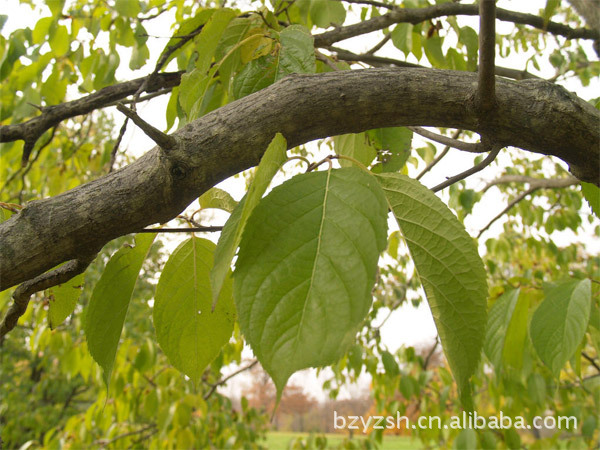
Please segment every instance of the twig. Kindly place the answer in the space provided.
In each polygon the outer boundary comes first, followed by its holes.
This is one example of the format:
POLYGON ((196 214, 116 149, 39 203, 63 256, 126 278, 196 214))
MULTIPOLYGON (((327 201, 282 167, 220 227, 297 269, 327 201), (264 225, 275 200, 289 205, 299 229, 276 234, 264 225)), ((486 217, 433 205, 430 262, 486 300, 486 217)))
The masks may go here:
POLYGON ((491 150, 489 155, 482 161, 478 164, 467 170, 457 175, 450 178, 431 189, 433 192, 437 192, 469 176, 482 170, 494 161, 499 152, 503 147, 501 146, 497 146, 491 150))
POLYGON ((356 4, 360 4, 378 7, 384 8, 392 10, 397 9, 397 6, 388 4, 373 0, 338 0, 336 1, 341 1, 347 3, 356 4))
POLYGON ((258 360, 254 360, 252 363, 242 368, 241 368, 229 375, 213 384, 208 392, 203 396, 204 400, 206 400, 216 391, 217 387, 226 383, 227 381, 241 373, 250 369, 255 366, 258 362, 258 360))
MULTIPOLYGON (((417 175, 416 180, 419 180, 428 172, 435 166, 444 158, 451 148, 448 144, 437 157, 432 161, 417 175)), ((458 139, 463 130, 456 130, 453 135, 451 139, 458 139)))
POLYGON ((498 214, 494 218, 489 221, 487 225, 482 228, 478 233, 477 238, 478 238, 494 223, 514 206, 525 198, 525 197, 539 189, 538 187, 530 187, 530 188, 522 192, 514 199, 498 214))
POLYGON ((215 232, 222 231, 223 226, 205 226, 201 227, 175 228, 147 228, 137 231, 137 233, 179 233, 202 232, 215 232))
POLYGON ((133 110, 121 104, 117 104, 117 109, 127 117, 130 119, 149 137, 161 148, 166 151, 176 148, 178 144, 178 140, 173 136, 162 132, 144 120, 133 110))
POLYGON ((364 53, 366 55, 372 55, 382 48, 391 38, 391 33, 387 33, 381 41, 369 50, 364 53))
POLYGON ((149 430, 156 429, 157 425, 153 423, 152 424, 134 431, 127 432, 117 436, 109 440, 101 439, 94 441, 93 444, 105 447, 121 439, 134 435, 143 433, 149 430))
POLYGON ((4 336, 14 328, 17 323, 19 318, 25 313, 31 297, 34 293, 66 282, 72 278, 84 272, 89 265, 94 259, 97 253, 93 253, 68 262, 58 268, 27 281, 18 286, 13 294, 13 302, 0 325, 0 341, 3 340, 4 336))
POLYGON ((588 360, 596 369, 599 373, 600 371, 600 365, 596 362, 595 358, 592 357, 585 352, 582 351, 581 354, 584 358, 588 360))
POLYGON ((116 155, 121 142, 125 133, 129 119, 127 116, 120 129, 119 134, 111 151, 109 165, 109 173, 113 172, 116 159, 116 155))
POLYGON ((479 43, 479 57, 477 101, 481 113, 484 114, 491 112, 495 106, 495 27, 496 7, 495 0, 480 0, 479 5, 480 24, 479 43))
POLYGON ((341 69, 340 68, 336 66, 334 62, 328 57, 320 52, 319 50, 315 49, 315 58, 323 62, 333 70, 335 71, 339 71, 341 69))
POLYGON ((406 127, 410 130, 422 136, 431 140, 459 150, 474 153, 482 153, 487 151, 490 149, 485 147, 482 143, 468 143, 460 141, 454 138, 450 138, 430 131, 420 127, 406 127))
POLYGON ((434 344, 428 353, 424 361, 422 366, 423 370, 427 369, 431 359, 435 352, 439 344, 439 339, 438 341, 437 336, 434 344))

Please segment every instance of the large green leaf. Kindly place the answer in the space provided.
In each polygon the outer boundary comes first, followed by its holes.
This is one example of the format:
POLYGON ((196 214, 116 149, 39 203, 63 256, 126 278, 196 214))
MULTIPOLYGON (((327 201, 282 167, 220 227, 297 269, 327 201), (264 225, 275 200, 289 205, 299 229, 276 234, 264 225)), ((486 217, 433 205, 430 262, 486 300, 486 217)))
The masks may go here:
POLYGON ((373 287, 379 254, 386 247, 387 207, 384 195, 373 177, 358 168, 345 168, 299 175, 276 188, 259 203, 247 223, 242 239, 234 277, 234 292, 241 329, 261 363, 273 379, 280 394, 290 375, 303 368, 328 365, 340 358, 351 344, 371 305, 373 287))
POLYGON ((596 217, 600 218, 600 189, 595 185, 590 183, 582 182, 581 185, 582 192, 589 205, 596 217))
POLYGON ((545 298, 533 315, 530 325, 530 337, 536 351, 541 360, 551 369, 554 374, 558 375, 561 369, 574 353, 584 337, 590 315, 591 305, 591 283, 589 279, 583 280, 574 280, 557 285, 546 286, 544 290, 545 298))
POLYGON ((85 325, 85 333, 89 351, 94 359, 103 369, 103 379, 108 386, 121 333, 133 290, 143 262, 156 235, 150 233, 136 235, 136 247, 124 246, 113 255, 107 264, 101 277, 95 286, 87 310, 85 325))
POLYGON ((196 61, 196 67, 200 72, 205 73, 208 71, 221 37, 228 25, 235 16, 235 12, 230 9, 217 9, 204 26, 198 37, 194 40, 198 53, 198 58, 196 61))
POLYGON ((235 312, 231 290, 231 280, 229 276, 224 280, 219 301, 215 309, 211 309, 212 295, 209 275, 213 265, 214 244, 207 240, 193 237, 181 244, 173 253, 165 265, 157 286, 153 313, 154 323, 159 344, 173 366, 188 376, 195 382, 199 381, 204 370, 217 355, 232 335, 235 318, 235 312))
POLYGON ((333 25, 342 25, 346 16, 346 10, 341 2, 337 1, 321 0, 312 0, 310 7, 310 15, 311 19, 318 27, 327 28, 333 25))
POLYGON ((377 176, 407 244, 425 291, 445 353, 466 405, 470 405, 469 379, 477 367, 485 335, 487 286, 484 268, 473 239, 467 234, 463 226, 442 201, 420 183, 403 175, 390 173, 377 176))
POLYGON ((270 54, 253 60, 243 67, 242 69, 234 79, 232 88, 234 97, 238 99, 260 90, 272 84, 275 80, 277 72, 277 58, 270 54))
POLYGON ((387 128, 382 128, 371 130, 367 133, 374 146, 378 151, 378 160, 382 161, 373 167, 372 171, 376 173, 387 172, 397 172, 404 166, 410 155, 413 134, 412 131, 405 127, 391 127, 387 128))
MULTIPOLYGON (((366 166, 370 164, 377 155, 377 151, 370 144, 365 133, 362 133, 341 135, 333 138, 335 149, 337 154, 350 157, 356 160, 366 166)), ((354 165, 352 161, 344 159, 340 159, 339 162, 341 167, 350 167, 354 165)))
POLYGON ((48 313, 48 318, 50 326, 53 329, 62 323, 74 310, 82 290, 82 286, 84 281, 84 275, 83 273, 74 277, 65 283, 53 287, 49 289, 50 299, 48 313))
POLYGON ((262 197, 276 173, 286 160, 287 140, 278 132, 273 139, 262 157, 250 186, 248 192, 230 217, 219 239, 215 253, 215 263, 210 275, 213 291, 213 302, 217 301, 225 277, 229 270, 236 250, 239 245, 245 225, 252 212, 262 197))

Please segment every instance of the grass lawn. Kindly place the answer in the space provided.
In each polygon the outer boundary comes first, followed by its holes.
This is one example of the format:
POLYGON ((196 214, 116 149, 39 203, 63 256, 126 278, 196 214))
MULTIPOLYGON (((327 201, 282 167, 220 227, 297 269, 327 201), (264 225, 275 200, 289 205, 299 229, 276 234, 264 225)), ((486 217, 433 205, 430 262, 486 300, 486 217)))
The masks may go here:
MULTIPOLYGON (((281 432, 273 431, 267 434, 266 444, 269 450, 288 450, 290 441, 299 437, 309 437, 308 433, 281 432)), ((420 442, 416 439, 412 439, 407 437, 388 435, 384 435, 383 442, 381 450, 413 450, 421 448, 420 442)), ((336 448, 342 441, 345 436, 340 434, 326 434, 328 448, 336 448)), ((354 439, 365 439, 361 435, 354 439)))

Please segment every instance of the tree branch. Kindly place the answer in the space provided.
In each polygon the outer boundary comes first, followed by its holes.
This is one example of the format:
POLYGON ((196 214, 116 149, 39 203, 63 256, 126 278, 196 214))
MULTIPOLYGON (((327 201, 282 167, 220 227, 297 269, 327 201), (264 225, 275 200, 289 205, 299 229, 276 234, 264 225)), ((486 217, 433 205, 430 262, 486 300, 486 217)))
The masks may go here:
POLYGON ((479 4, 480 20, 479 47, 479 55, 477 103, 480 114, 485 115, 493 111, 495 104, 495 23, 496 8, 495 0, 480 0, 479 4))
MULTIPOLYGON (((224 179, 258 164, 273 135, 280 132, 287 138, 288 149, 319 138, 383 127, 404 126, 435 126, 483 132, 477 113, 466 106, 473 97, 477 79, 476 74, 443 70, 405 69, 377 69, 331 72, 313 75, 291 75, 259 92, 226 105, 190 123, 173 133, 180 141, 180 147, 166 154, 155 147, 128 166, 51 198, 31 202, 17 214, 0 224, 0 291, 33 278, 63 262, 101 248, 107 241, 157 223, 165 223, 178 215, 201 194, 224 179)), ((494 142, 561 158, 569 164, 572 173, 582 180, 598 184, 600 176, 600 112, 591 105, 558 86, 542 81, 526 80, 519 83, 498 79, 496 86, 497 111, 486 125, 492 130, 494 142)))
POLYGON ((83 273, 96 256, 95 252, 79 259, 71 261, 52 271, 41 275, 32 280, 26 282, 19 286, 13 294, 13 303, 4 318, 0 324, 0 342, 5 335, 15 327, 19 319, 26 311, 30 298, 34 293, 66 282, 77 275, 83 273))
POLYGON ((420 127, 407 127, 413 132, 431 140, 462 151, 473 153, 482 153, 490 150, 481 143, 469 143, 460 141, 455 138, 450 138, 430 131, 420 127))
MULTIPOLYGON (((416 180, 419 180, 436 165, 444 158, 451 148, 448 144, 437 157, 432 161, 417 175, 416 180)), ((451 139, 458 139, 463 130, 456 130, 453 135, 451 139)))
POLYGON ((117 109, 127 117, 130 119, 151 139, 161 148, 166 151, 174 149, 178 144, 177 138, 162 132, 144 120, 133 110, 120 103, 117 105, 117 109))
MULTIPOLYGON (((325 47, 346 39, 384 29, 396 23, 410 23, 415 24, 436 18, 447 16, 456 16, 460 15, 473 16, 479 15, 478 4, 471 5, 456 3, 444 3, 439 5, 423 8, 400 8, 383 15, 351 25, 315 35, 315 47, 325 47)), ((582 28, 577 29, 555 22, 545 22, 543 18, 535 15, 520 13, 502 9, 497 9, 496 16, 499 20, 529 26, 554 34, 563 36, 569 39, 579 38, 596 40, 600 38, 600 32, 594 29, 582 28)))
POLYGON ((226 383, 227 381, 243 372, 248 370, 255 366, 258 362, 258 360, 254 360, 253 362, 246 366, 241 368, 222 379, 213 384, 208 392, 203 396, 204 400, 206 400, 216 391, 217 387, 222 385, 226 383))

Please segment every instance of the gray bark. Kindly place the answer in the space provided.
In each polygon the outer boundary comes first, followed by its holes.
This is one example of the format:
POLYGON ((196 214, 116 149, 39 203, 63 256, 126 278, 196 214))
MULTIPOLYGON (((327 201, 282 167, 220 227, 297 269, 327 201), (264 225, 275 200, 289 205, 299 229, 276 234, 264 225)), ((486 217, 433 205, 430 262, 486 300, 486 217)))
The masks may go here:
POLYGON ((129 166, 52 198, 31 202, 18 214, 0 225, 0 291, 37 276, 60 263, 98 250, 108 241, 151 224, 165 222, 173 218, 204 191, 232 175, 257 164, 266 147, 277 131, 287 138, 290 148, 318 138, 381 127, 398 126, 436 126, 466 129, 486 134, 496 142, 543 154, 557 156, 569 164, 572 173, 580 179, 598 184, 600 173, 600 113, 590 105, 558 86, 538 80, 515 82, 498 79, 496 87, 497 109, 482 120, 475 114, 474 99, 478 75, 462 72, 404 68, 400 69, 377 69, 291 76, 261 91, 225 106, 187 125, 173 134, 178 140, 178 148, 166 152, 156 147, 129 166))

